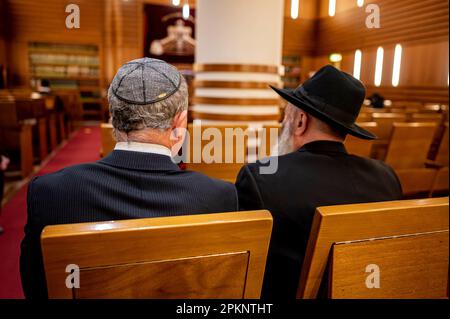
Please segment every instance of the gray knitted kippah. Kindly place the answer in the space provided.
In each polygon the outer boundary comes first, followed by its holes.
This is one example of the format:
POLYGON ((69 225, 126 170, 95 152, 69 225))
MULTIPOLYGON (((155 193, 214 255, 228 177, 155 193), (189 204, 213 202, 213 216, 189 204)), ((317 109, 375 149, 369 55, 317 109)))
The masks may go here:
POLYGON ((129 62, 125 64, 119 69, 112 82, 110 90, 118 99, 131 104, 143 105, 156 103, 167 98, 173 94, 179 89, 181 82, 181 75, 175 67, 161 60, 148 58, 141 58, 129 62))

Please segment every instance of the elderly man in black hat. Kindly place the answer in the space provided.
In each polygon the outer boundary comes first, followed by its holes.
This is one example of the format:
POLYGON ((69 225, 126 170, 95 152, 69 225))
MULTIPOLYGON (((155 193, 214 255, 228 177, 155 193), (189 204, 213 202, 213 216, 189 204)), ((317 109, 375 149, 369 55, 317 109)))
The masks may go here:
POLYGON ((232 184, 210 178, 199 173, 180 170, 173 160, 182 144, 187 123, 188 94, 186 81, 176 68, 160 60, 145 58, 129 62, 121 67, 114 78, 109 89, 108 96, 115 136, 117 143, 114 152, 97 162, 69 167, 55 173, 34 178, 29 184, 28 195, 28 218, 25 230, 25 237, 22 243, 21 264, 22 285, 27 298, 47 298, 47 292, 39 240, 42 230, 46 225, 102 221, 234 211, 238 209, 236 189, 232 184))
POLYGON ((295 90, 273 89, 288 102, 279 143, 278 170, 273 174, 263 174, 260 168, 266 164, 258 162, 244 166, 241 170, 236 183, 241 210, 260 209, 270 209, 274 219, 274 224, 265 275, 262 297, 287 298, 295 298, 303 259, 315 209, 321 206, 394 200, 402 199, 402 191, 398 178, 392 169, 383 162, 348 154, 343 144, 347 133, 363 139, 376 139, 373 134, 359 127, 355 122, 365 97, 365 88, 359 80, 329 65, 322 68, 311 78, 295 90))

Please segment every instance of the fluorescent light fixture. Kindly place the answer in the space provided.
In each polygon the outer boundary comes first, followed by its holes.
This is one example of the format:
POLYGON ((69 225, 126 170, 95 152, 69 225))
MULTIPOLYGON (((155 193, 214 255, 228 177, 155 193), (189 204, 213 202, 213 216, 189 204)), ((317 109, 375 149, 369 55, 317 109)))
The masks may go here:
POLYGON ((187 3, 183 5, 182 13, 183 17, 185 20, 189 19, 190 13, 190 8, 188 3, 187 3))
POLYGON ((364 4, 364 0, 357 0, 357 5, 358 7, 362 7, 364 4))
POLYGON ((394 57, 393 71, 392 78, 392 85, 395 87, 397 87, 399 83, 401 66, 402 51, 402 47, 399 43, 395 46, 394 57))
POLYGON ((384 54, 384 50, 382 47, 378 47, 376 57, 375 74, 374 83, 377 87, 381 85, 382 78, 383 60, 384 54))
POLYGON ((329 16, 333 17, 335 15, 336 9, 336 0, 329 0, 329 5, 328 12, 329 16))
POLYGON ((180 4, 180 0, 172 0, 172 4, 175 6, 181 5, 180 4))
POLYGON ((357 79, 360 79, 361 67, 362 55, 362 51, 358 49, 358 50, 355 51, 354 60, 353 76, 357 79))
POLYGON ((331 53, 329 57, 329 61, 334 63, 341 62, 342 60, 342 55, 338 53, 331 53))
POLYGON ((294 20, 298 18, 299 14, 299 0, 291 0, 291 18, 294 19, 294 20))

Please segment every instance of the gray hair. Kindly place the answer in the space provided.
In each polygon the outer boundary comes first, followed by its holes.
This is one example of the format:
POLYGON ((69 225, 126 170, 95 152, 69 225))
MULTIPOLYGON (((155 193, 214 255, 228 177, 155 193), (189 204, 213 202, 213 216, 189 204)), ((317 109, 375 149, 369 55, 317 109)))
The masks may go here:
POLYGON ((165 130, 169 129, 172 124, 175 115, 188 109, 188 89, 186 81, 181 75, 180 78, 181 84, 179 88, 174 94, 163 100, 151 104, 141 105, 128 103, 117 98, 112 92, 112 85, 108 91, 109 110, 112 118, 112 124, 115 130, 127 133, 134 131, 142 130, 147 128, 165 130))

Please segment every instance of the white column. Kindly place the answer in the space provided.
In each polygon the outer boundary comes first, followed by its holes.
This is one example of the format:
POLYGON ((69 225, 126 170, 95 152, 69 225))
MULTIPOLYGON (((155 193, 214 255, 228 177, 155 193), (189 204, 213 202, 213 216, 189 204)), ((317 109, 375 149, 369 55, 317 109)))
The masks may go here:
POLYGON ((197 0, 196 9, 196 73, 194 105, 192 109, 193 119, 202 119, 202 122, 234 122, 257 123, 276 122, 279 117, 279 98, 268 86, 268 84, 280 86, 282 52, 284 0, 197 0))

